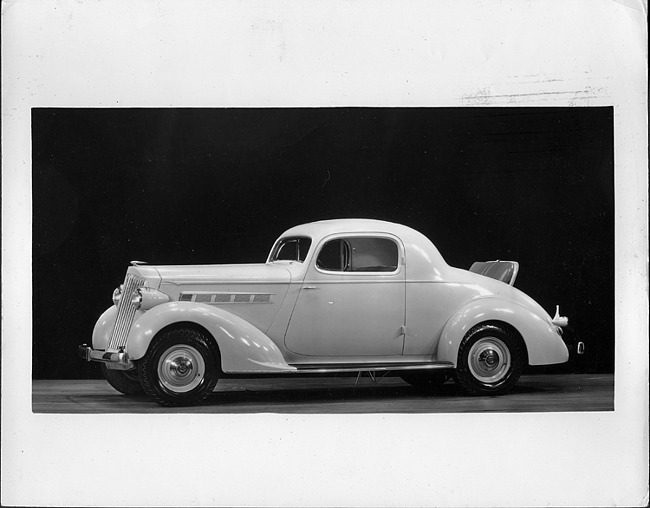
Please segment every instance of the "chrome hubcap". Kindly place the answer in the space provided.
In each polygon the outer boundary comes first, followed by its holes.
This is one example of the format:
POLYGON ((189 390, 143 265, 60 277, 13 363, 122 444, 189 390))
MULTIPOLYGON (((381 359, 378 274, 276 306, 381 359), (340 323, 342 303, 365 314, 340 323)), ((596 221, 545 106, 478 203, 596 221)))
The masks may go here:
POLYGON ((186 345, 170 347, 160 358, 158 365, 158 375, 161 385, 171 391, 179 393, 184 393, 190 391, 200 384, 205 374, 205 363, 201 355, 195 348, 186 345))
POLYGON ((468 367, 473 376, 479 381, 486 384, 492 384, 497 383, 504 379, 507 375, 511 365, 511 357, 509 349, 503 341, 494 337, 487 337, 479 339, 471 348, 468 357, 468 367))

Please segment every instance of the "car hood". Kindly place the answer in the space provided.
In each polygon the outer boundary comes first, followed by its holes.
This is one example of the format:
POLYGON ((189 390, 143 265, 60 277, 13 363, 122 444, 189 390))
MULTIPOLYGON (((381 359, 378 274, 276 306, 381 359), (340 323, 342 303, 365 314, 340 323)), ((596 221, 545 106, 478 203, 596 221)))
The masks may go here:
POLYGON ((204 284, 209 283, 241 284, 262 282, 267 283, 291 283, 291 272, 283 266, 259 263, 255 264, 202 265, 143 265, 135 267, 130 267, 129 271, 135 272, 146 279, 157 278, 159 282, 181 285, 199 282, 204 284))

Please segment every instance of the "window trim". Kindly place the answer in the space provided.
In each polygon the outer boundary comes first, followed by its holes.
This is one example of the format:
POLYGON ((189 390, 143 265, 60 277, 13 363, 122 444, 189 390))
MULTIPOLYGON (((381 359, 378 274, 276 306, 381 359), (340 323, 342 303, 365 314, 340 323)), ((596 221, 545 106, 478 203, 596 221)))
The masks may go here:
MULTIPOLYGON (((308 262, 310 252, 312 249, 314 242, 312 237, 304 235, 299 235, 295 236, 291 236, 283 237, 279 238, 273 246, 269 255, 267 263, 284 262, 295 262, 303 264, 308 262), (273 258, 278 255, 282 244, 288 241, 295 241, 297 240, 309 240, 309 247, 308 247, 303 260, 297 259, 291 260, 277 259, 273 258)), ((298 249, 300 249, 300 242, 298 242, 298 249)), ((300 254, 299 250, 298 254, 300 254)), ((298 256, 300 259, 300 255, 298 256)))
POLYGON ((337 233, 323 237, 312 254, 313 259, 310 263, 316 272, 326 275, 342 275, 347 277, 370 276, 389 276, 399 274, 404 265, 405 257, 405 250, 402 241, 397 237, 389 233, 378 233, 372 232, 362 233, 349 232, 345 233, 337 233), (349 238, 372 238, 385 239, 393 242, 397 247, 397 256, 398 256, 396 269, 392 271, 344 271, 328 270, 318 267, 318 257, 325 244, 331 241, 349 238))

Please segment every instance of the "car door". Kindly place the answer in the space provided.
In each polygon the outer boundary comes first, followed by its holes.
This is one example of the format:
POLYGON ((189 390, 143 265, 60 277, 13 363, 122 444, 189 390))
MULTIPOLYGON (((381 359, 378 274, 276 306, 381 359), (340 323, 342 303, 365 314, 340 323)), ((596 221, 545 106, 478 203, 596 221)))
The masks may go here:
POLYGON ((403 246, 398 239, 389 235, 357 235, 330 237, 321 242, 310 262, 285 335, 285 344, 288 349, 300 355, 331 357, 356 356, 382 356, 402 354, 404 341, 405 307, 405 276, 403 246))

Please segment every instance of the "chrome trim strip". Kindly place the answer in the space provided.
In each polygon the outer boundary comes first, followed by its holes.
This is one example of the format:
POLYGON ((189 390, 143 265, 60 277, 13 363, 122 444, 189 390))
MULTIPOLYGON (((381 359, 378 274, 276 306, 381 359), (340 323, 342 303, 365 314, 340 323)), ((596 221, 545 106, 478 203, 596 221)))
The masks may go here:
MULTIPOLYGON (((303 283, 309 285, 342 284, 400 284, 405 285, 405 279, 393 278, 394 279, 385 278, 387 279, 353 280, 338 279, 334 280, 330 279, 305 279, 303 283)), ((378 272, 368 272, 374 277, 378 277, 382 275, 378 272)), ((353 277, 360 273, 365 273, 363 272, 348 272, 350 273, 349 277, 353 277)), ((395 274, 389 273, 388 272, 387 277, 395 277, 395 274)))
POLYGON ((242 292, 229 292, 207 291, 182 291, 179 296, 179 301, 184 302, 200 303, 208 305, 252 304, 270 304, 274 303, 273 298, 276 293, 262 292, 252 292, 248 291, 242 292), (209 297, 206 302, 199 300, 198 296, 209 297), (242 297, 248 297, 244 300, 242 297), (222 297, 221 299, 217 297, 222 297))
POLYGON ((392 371, 419 370, 431 370, 452 369, 454 365, 450 362, 441 362, 437 363, 415 364, 402 365, 398 364, 387 364, 377 365, 369 364, 366 366, 358 364, 351 366, 323 367, 325 366, 312 367, 305 365, 301 365, 291 364, 298 370, 292 372, 304 374, 305 373, 334 373, 357 372, 392 371))
POLYGON ((233 280, 223 278, 207 279, 203 279, 164 279, 160 285, 167 284, 178 286, 185 285, 263 285, 267 286, 276 285, 280 285, 284 286, 292 283, 297 285, 303 281, 269 281, 261 280, 231 279, 233 280))
POLYGON ((266 294, 274 295, 275 293, 262 292, 240 291, 224 291, 226 292, 212 291, 189 290, 181 292, 181 294, 206 294, 210 295, 219 294, 226 294, 231 295, 238 294, 268 295, 266 294))
POLYGON ((519 263, 517 262, 512 262, 513 264, 513 272, 509 285, 514 286, 518 273, 519 269, 519 263))
POLYGON ((403 265, 399 259, 398 262, 398 268, 392 271, 374 271, 352 270, 345 271, 339 270, 327 270, 314 266, 315 271, 320 274, 325 275, 329 277, 336 276, 348 277, 357 276, 365 277, 370 276, 392 276, 399 275, 401 271, 403 265))

